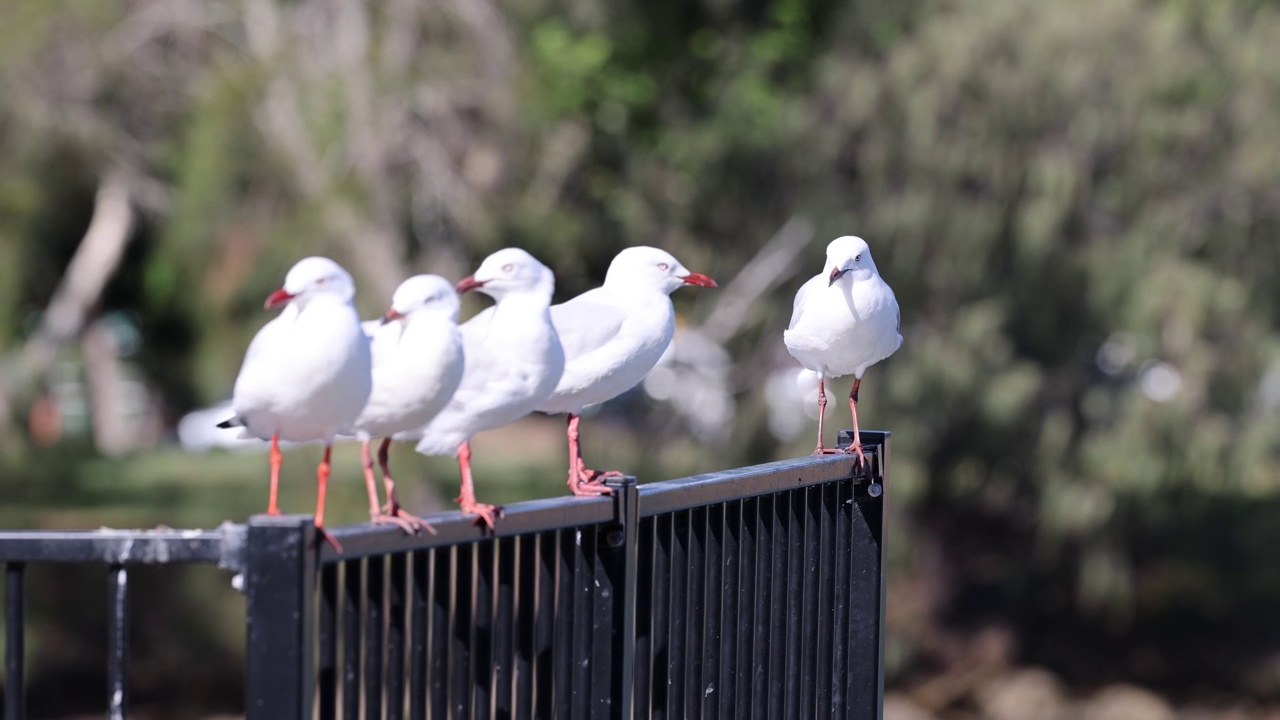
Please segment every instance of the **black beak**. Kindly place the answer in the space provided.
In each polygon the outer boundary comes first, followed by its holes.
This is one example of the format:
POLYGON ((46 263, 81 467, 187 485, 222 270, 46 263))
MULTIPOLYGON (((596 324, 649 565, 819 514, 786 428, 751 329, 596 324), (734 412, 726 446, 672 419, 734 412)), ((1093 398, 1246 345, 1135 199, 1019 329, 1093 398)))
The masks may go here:
POLYGON ((832 271, 829 278, 829 286, 833 284, 838 279, 843 275, 848 272, 848 269, 835 268, 832 271))

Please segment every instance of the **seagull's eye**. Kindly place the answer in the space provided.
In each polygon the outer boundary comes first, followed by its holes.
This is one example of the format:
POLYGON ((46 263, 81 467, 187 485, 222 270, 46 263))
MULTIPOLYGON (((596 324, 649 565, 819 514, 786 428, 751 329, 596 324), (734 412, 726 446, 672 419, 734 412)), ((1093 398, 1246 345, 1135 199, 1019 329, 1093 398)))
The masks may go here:
POLYGON ((669 267, 668 263, 663 262, 659 262, 657 266, 660 270, 665 271, 669 269, 669 267))
POLYGON ((855 262, 860 262, 862 257, 861 254, 859 254, 854 257, 855 262))
POLYGON ((502 271, 506 273, 510 273, 514 270, 514 266, 511 262, 502 266, 502 271))
POLYGON ((323 277, 316 279, 316 284, 320 286, 322 286, 326 284, 327 278, 323 277))

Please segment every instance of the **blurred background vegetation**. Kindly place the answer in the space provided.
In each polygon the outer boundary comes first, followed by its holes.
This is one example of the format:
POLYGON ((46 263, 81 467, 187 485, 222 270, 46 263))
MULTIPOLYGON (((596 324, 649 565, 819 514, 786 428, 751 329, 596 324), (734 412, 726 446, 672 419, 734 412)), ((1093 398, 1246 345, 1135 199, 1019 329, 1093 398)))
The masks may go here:
MULTIPOLYGON (((812 422, 781 341, 795 288, 821 267, 826 241, 847 233, 867 238, 902 307, 904 348, 866 375, 863 425, 893 430, 888 718, 1260 718, 1280 715, 1280 352, 1280 4, 1267 0, 898 0, 425 0, 129 0, 5 0, 0 44, 0 527, 211 526, 261 510, 266 496, 262 454, 184 448, 176 430, 183 415, 227 398, 249 337, 268 319, 260 304, 298 257, 329 254, 356 274, 362 313, 381 313, 399 279, 426 270, 457 280, 494 248, 524 246, 556 270, 560 301, 598 284, 611 257, 626 245, 655 244, 722 282, 721 291, 676 293, 682 328, 671 360, 646 388, 605 407, 583 427, 588 456, 651 480, 802 454, 812 447, 812 422)), ((200 718, 238 709, 241 603, 221 573, 140 573, 135 608, 135 703, 146 718, 200 718)), ((69 717, 101 708, 101 574, 33 570, 30 702, 38 717, 69 717)), ((563 492, 562 420, 535 417, 475 443, 481 498, 505 502, 563 492)), ((452 463, 396 450, 411 507, 443 508, 457 481, 452 463)), ((354 448, 340 448, 334 522, 359 522, 365 511, 354 448)), ((285 507, 309 510, 316 448, 294 448, 286 459, 285 507)))

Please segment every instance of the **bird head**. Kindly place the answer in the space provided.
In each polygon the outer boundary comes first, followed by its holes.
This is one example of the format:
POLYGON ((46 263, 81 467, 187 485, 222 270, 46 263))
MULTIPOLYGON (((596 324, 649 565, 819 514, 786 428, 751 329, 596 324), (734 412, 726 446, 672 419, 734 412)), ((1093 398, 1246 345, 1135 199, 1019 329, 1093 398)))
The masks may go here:
POLYGON ((505 248, 492 254, 485 259, 475 273, 459 282, 455 290, 460 294, 475 290, 488 294, 496 300, 513 293, 532 293, 546 296, 548 302, 554 290, 554 275, 552 271, 524 250, 516 248, 505 248))
POLYGON ((287 274, 282 288, 272 293, 264 303, 264 308, 272 308, 294 301, 305 303, 311 299, 321 296, 335 297, 342 301, 349 302, 354 298, 355 289, 353 279, 349 273, 334 261, 323 257, 314 256, 305 258, 296 263, 287 274))
POLYGON ((705 274, 690 271, 671 255, 660 249, 644 246, 623 249, 611 263, 605 279, 605 286, 643 287, 668 294, 685 285, 694 285, 713 288, 718 286, 714 280, 705 274))
POLYGON ((847 277, 851 283, 869 279, 878 274, 867 243, 861 238, 854 236, 842 236, 830 242, 827 248, 827 259, 824 271, 828 279, 828 286, 833 285, 839 280, 847 277))
POLYGON ((460 307, 460 300, 452 285, 445 279, 437 275, 424 274, 411 277, 402 282, 394 292, 391 306, 382 319, 383 324, 394 321, 410 319, 414 317, 425 316, 446 317, 456 322, 460 307))

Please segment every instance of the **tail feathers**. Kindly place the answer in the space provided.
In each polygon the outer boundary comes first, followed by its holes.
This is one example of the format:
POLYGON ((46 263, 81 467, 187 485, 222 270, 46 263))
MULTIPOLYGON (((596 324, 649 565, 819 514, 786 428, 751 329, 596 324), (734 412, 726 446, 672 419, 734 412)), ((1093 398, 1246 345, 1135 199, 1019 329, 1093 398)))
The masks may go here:
POLYGON ((218 423, 217 423, 216 427, 226 429, 237 427, 243 427, 244 424, 241 418, 237 416, 233 416, 233 417, 218 423))

